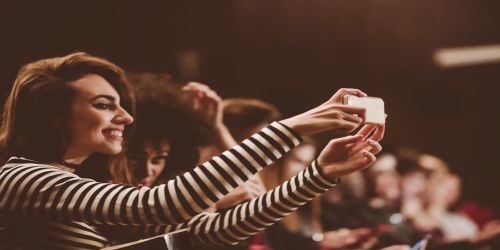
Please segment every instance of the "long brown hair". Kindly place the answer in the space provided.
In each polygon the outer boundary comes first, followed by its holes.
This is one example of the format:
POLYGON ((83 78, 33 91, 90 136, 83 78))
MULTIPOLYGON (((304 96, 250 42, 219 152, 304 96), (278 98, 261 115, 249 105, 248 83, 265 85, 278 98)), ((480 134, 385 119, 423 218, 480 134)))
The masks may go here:
MULTIPOLYGON (((133 116, 135 115, 135 98, 131 87, 125 76, 124 71, 118 66, 105 59, 80 52, 60 57, 50 58, 37 61, 24 65, 19 72, 5 104, 0 131, 0 144, 5 157, 19 156, 42 162, 57 162, 61 160, 71 139, 66 128, 71 112, 70 108, 76 92, 69 86, 70 82, 77 80, 87 74, 97 74, 104 78, 113 86, 120 96, 120 105, 133 116)), ((125 154, 123 152, 115 156, 97 155, 92 155, 93 163, 99 165, 104 168, 108 166, 113 179, 123 183, 128 183, 131 178, 122 170, 126 164, 125 154)), ((132 126, 127 126, 125 132, 125 146, 131 132, 132 126)))

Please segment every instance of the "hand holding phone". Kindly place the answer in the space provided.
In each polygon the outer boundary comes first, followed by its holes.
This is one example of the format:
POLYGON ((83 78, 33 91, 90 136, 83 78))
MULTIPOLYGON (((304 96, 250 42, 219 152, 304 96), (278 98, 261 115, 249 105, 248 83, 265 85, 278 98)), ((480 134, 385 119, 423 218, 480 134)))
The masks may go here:
POLYGON ((375 97, 360 97, 352 95, 344 95, 343 100, 344 104, 356 107, 362 107, 366 109, 365 118, 365 123, 375 124, 379 124, 381 125, 385 124, 385 119, 384 102, 381 98, 375 97))

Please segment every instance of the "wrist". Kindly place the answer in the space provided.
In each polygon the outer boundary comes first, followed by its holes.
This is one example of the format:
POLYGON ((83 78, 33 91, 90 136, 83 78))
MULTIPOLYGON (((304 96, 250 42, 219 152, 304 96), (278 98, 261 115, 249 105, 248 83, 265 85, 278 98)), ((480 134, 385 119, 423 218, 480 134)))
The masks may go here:
POLYGON ((299 115, 297 115, 280 121, 278 121, 282 124, 291 129, 297 133, 301 136, 306 136, 308 135, 306 127, 303 121, 307 119, 305 119, 299 115))
POLYGON ((330 171, 326 170, 319 164, 317 160, 313 163, 317 170, 320 176, 322 176, 324 179, 333 184, 338 184, 342 181, 341 180, 340 176, 336 175, 330 171))

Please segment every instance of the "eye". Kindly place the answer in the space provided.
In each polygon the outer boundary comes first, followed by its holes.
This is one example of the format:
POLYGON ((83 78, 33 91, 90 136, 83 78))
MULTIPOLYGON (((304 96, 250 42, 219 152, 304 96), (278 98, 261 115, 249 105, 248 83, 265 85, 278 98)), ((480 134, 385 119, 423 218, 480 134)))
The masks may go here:
POLYGON ((94 103, 93 106, 98 109, 103 110, 113 110, 115 108, 114 104, 100 103, 94 103))
POLYGON ((156 165, 160 164, 164 164, 166 162, 167 158, 167 156, 157 156, 151 159, 151 163, 156 165))

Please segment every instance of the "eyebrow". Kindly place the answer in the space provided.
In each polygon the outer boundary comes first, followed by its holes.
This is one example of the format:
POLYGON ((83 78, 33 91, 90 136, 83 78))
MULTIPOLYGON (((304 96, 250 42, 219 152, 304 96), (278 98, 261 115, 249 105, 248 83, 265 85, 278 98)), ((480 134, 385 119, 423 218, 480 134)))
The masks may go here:
POLYGON ((99 98, 104 98, 114 102, 116 98, 110 95, 98 95, 94 97, 89 101, 91 102, 99 98))

